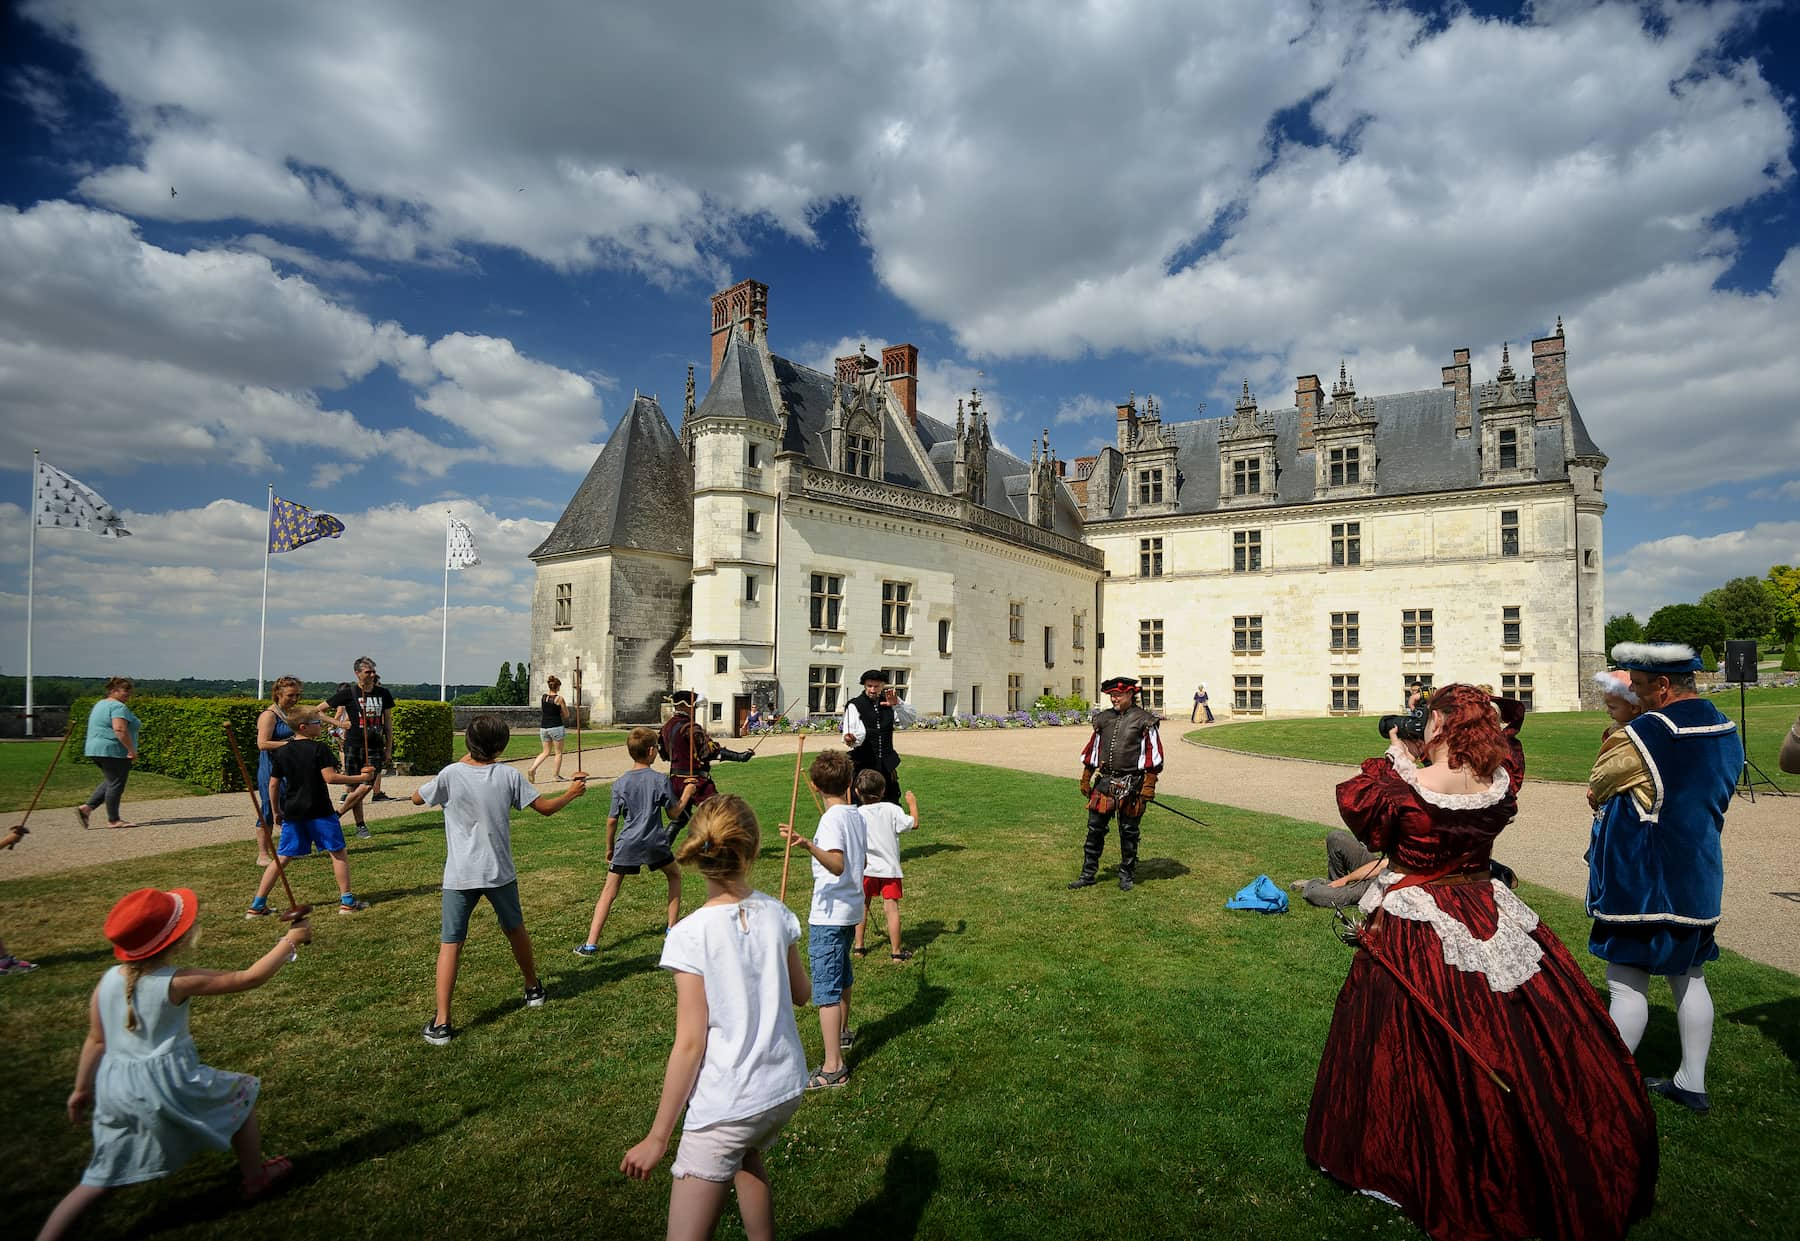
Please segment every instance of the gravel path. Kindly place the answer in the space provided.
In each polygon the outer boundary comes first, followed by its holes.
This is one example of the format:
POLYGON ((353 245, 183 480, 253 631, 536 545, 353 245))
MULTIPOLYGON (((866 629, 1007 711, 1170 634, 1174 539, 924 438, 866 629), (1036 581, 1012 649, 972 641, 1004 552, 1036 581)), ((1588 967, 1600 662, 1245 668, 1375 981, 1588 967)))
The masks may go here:
MULTIPOLYGON (((1754 803, 1739 797, 1729 812, 1724 837, 1727 878, 1719 942, 1748 957, 1800 975, 1800 799, 1759 796, 1754 803)), ((32 817, 32 835, 13 852, 0 857, 0 877, 23 877, 225 841, 242 841, 247 868, 254 860, 253 815, 246 793, 126 803, 126 812, 143 825, 134 831, 82 830, 72 809, 41 810, 32 817)), ((1255 756, 1190 744, 1172 744, 1161 788, 1169 793, 1337 826, 1334 788, 1354 770, 1336 765, 1255 756)), ((1521 877, 1578 898, 1584 894, 1587 876, 1584 856, 1591 819, 1582 787, 1527 779, 1519 816, 1500 840, 1500 855, 1521 877)), ((984 730, 976 739, 967 732, 903 732, 898 747, 903 754, 967 761, 976 756, 987 765, 1070 777, 1079 776, 1078 756, 1086 728, 984 730)), ((389 777, 383 787, 400 800, 367 805, 370 822, 416 812, 405 799, 422 780, 389 777)), ((610 779, 630 767, 625 750, 622 746, 587 753, 585 766, 596 779, 610 779)), ((794 753, 794 737, 769 737, 757 750, 763 759, 794 753)), ((1078 809, 1071 791, 1071 860, 1078 861, 1078 809)))

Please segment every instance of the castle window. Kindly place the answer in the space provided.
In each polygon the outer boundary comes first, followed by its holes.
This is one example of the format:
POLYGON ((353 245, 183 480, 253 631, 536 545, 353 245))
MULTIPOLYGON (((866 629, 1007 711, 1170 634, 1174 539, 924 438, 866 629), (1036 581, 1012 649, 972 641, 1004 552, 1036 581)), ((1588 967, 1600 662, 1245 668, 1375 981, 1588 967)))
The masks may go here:
POLYGON ((728 673, 729 663, 729 655, 719 655, 715 657, 715 674, 722 675, 728 673))
POLYGON ((1333 447, 1329 452, 1329 462, 1328 471, 1329 485, 1333 487, 1355 485, 1360 482, 1360 447, 1355 446, 1333 447))
POLYGON ((1164 650, 1164 623, 1161 618, 1139 620, 1139 655, 1161 655, 1164 650))
POLYGON ((744 602, 753 603, 757 602, 758 582, 758 574, 746 574, 745 581, 744 602))
POLYGON ((1233 495, 1238 496, 1261 495, 1261 457, 1248 457, 1233 460, 1233 495))
POLYGON ((1403 649, 1412 650, 1430 650, 1433 646, 1433 609, 1403 609, 1402 642, 1403 649))
POLYGON ((951 621, 947 618, 938 620, 938 633, 937 648, 940 655, 947 655, 951 653, 951 621))
POLYGON ((1071 697, 1077 699, 1085 701, 1084 689, 1085 685, 1084 678, 1080 677, 1071 678, 1070 688, 1071 697))
POLYGON ((1140 470, 1138 477, 1140 505, 1162 504, 1164 496, 1164 473, 1161 468, 1140 470))
POLYGON ((1522 606, 1502 606, 1502 646, 1507 649, 1518 649, 1522 644, 1522 606))
POLYGON ((942 696, 942 709, 941 714, 946 717, 955 716, 955 694, 953 690, 944 690, 942 696))
POLYGON ((1140 688, 1140 701, 1146 709, 1160 712, 1164 705, 1164 677, 1157 675, 1141 677, 1140 688))
POLYGON ((1016 642, 1023 642, 1023 602, 1013 601, 1009 603, 1009 640, 1016 642))
POLYGON ((808 685, 809 714, 836 714, 839 709, 838 703, 841 686, 841 666, 809 666, 808 685))
POLYGON ((1518 464, 1518 433, 1516 429, 1508 428, 1498 431, 1499 468, 1503 470, 1517 469, 1518 464))
POLYGON ((1074 650, 1085 650, 1085 613, 1078 612, 1072 615, 1072 630, 1071 645, 1074 650))
POLYGON ((749 534, 757 534, 760 530, 760 513, 755 510, 747 510, 745 530, 749 534))
POLYGON ((746 450, 746 462, 747 468, 754 469, 761 468, 761 445, 754 443, 749 443, 746 450))
POLYGON ((888 680, 888 686, 895 694, 897 698, 903 701, 907 699, 910 686, 910 669, 904 668, 891 668, 885 670, 888 680))
POLYGON ((1007 692, 1007 711, 1015 713, 1021 710, 1022 684, 1022 674, 1009 674, 1007 692))
POLYGON ((1519 516, 1518 510, 1502 510, 1500 514, 1501 556, 1514 557, 1520 555, 1519 516))
POLYGON ((974 683, 971 687, 970 704, 970 714, 975 715, 981 714, 982 702, 982 686, 974 683))
POLYGON ((1263 565, 1261 532, 1257 530, 1233 531, 1233 572, 1261 571, 1263 565))
POLYGON ((1332 674, 1332 679, 1330 711, 1336 713, 1360 712, 1360 679, 1358 674, 1332 674))
POLYGON ((723 718, 723 702, 714 702, 710 704, 710 717, 713 722, 720 722, 723 718))
POLYGON ((1359 649, 1360 643, 1359 612, 1332 612, 1330 625, 1331 637, 1330 646, 1332 651, 1354 651, 1359 649))
POLYGON ((810 627, 815 630, 841 632, 842 580, 840 575, 811 574, 810 627))
POLYGON ((1527 712, 1533 710, 1533 687, 1534 673, 1502 674, 1501 697, 1517 699, 1527 712))
POLYGON ((1263 619, 1261 615, 1235 616, 1233 620, 1233 653, 1260 653, 1263 649, 1263 619))
POLYGON ((1044 664, 1046 668, 1054 666, 1054 629, 1050 626, 1044 626, 1043 633, 1044 664))
POLYGON ((1403 691, 1401 702, 1403 707, 1407 705, 1411 695, 1415 688, 1422 691, 1428 698, 1433 691, 1433 674, 1428 673, 1422 674, 1415 673, 1403 676, 1403 691))
POLYGON ((1233 680, 1233 709, 1237 712, 1261 712, 1263 708, 1263 677, 1259 675, 1234 675, 1233 680))
POLYGON ((1163 538, 1140 538, 1139 543, 1140 577, 1162 576, 1163 571, 1163 538))
POLYGON ((1331 553, 1333 566, 1342 567, 1356 566, 1360 564, 1360 522, 1333 522, 1331 526, 1331 553))
POLYGON ((882 636, 903 636, 908 633, 910 605, 910 583, 884 581, 882 589, 882 636))
POLYGON ((572 583, 563 583, 555 585, 553 627, 557 629, 572 629, 572 583))
POLYGON ((866 478, 873 476, 875 442, 872 436, 851 434, 846 437, 846 473, 866 478))

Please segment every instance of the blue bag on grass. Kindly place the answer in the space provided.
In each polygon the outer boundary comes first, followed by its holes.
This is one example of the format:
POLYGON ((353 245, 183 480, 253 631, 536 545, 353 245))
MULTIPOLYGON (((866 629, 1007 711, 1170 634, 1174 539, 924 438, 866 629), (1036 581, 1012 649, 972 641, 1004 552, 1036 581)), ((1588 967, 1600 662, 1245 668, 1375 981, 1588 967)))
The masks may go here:
POLYGON ((1264 873, 1240 890, 1226 902, 1226 908, 1253 911, 1261 913, 1287 913, 1289 909, 1288 896, 1264 873))

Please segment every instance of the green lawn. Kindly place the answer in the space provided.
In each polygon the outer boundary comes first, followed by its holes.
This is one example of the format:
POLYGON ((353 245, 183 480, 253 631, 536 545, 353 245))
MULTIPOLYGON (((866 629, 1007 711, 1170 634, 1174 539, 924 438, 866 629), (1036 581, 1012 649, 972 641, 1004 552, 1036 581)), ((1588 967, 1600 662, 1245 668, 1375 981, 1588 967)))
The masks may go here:
MULTIPOLYGON (((24 811, 56 752, 60 740, 0 741, 0 811, 24 811)), ((38 804, 40 808, 68 807, 83 803, 101 779, 98 767, 81 755, 78 741, 72 738, 38 804)), ((176 779, 135 769, 128 778, 121 810, 130 819, 130 803, 204 793, 201 788, 176 779)))
MULTIPOLYGON (((541 752, 542 744, 535 729, 514 732, 503 755, 504 760, 533 758, 541 752)), ((581 737, 583 752, 624 744, 628 733, 617 731, 584 731, 581 737)), ((575 770, 574 759, 576 752, 576 734, 571 729, 566 737, 564 767, 565 776, 575 770)), ((467 753, 465 735, 458 732, 455 736, 455 754, 459 759, 467 753)))
MULTIPOLYGON (((1377 713, 1362 717, 1343 717, 1255 720, 1215 725, 1185 734, 1205 744, 1252 753, 1356 764, 1386 748, 1377 734, 1377 713)), ((1527 757, 1528 775, 1540 779, 1586 782, 1607 718, 1603 712, 1534 712, 1528 718, 1520 739, 1527 757)), ((1770 779, 1789 792, 1800 792, 1800 777, 1782 773, 1775 762, 1780 745, 1800 708, 1800 688, 1770 688, 1747 694, 1747 728, 1751 758, 1770 779)), ((1740 717, 1736 691, 1713 695, 1713 701, 1735 721, 1740 717)))
MULTIPOLYGON (((1213 824, 1204 830, 1167 815, 1148 820, 1137 891, 1063 889, 1077 867, 1084 814, 1072 781, 914 758, 904 771, 920 798, 924 828, 906 844, 905 939, 920 955, 908 965, 858 961, 850 1085, 809 1097, 770 1157, 780 1235, 815 1239, 1417 1236, 1391 1207, 1347 1193, 1305 1163, 1300 1140, 1320 1047, 1350 958, 1321 910, 1273 918, 1223 911, 1225 897, 1261 870, 1283 879, 1320 869, 1320 826, 1197 803, 1181 803, 1213 824)), ((595 963, 573 958, 600 886, 603 789, 558 817, 521 816, 515 839, 523 897, 551 1000, 538 1011, 521 1008, 519 979, 489 911, 476 913, 456 1000, 457 1041, 437 1049, 418 1038, 430 1011, 443 845, 434 815, 385 822, 353 854, 355 887, 375 904, 355 920, 325 915, 315 945, 260 993, 196 1001, 195 1034, 206 1062, 261 1075, 267 1149, 297 1158, 293 1190, 249 1209, 234 1204, 235 1169, 226 1155, 202 1157, 171 1178, 112 1194, 87 1222, 90 1237, 590 1235, 624 1239, 661 1237, 670 1181, 627 1182, 616 1165, 652 1120, 673 1027, 674 989, 659 969, 661 879, 628 879, 595 963)), ((0 981, 0 1040, 8 1051, 0 1161, 7 1171, 0 1232, 26 1236, 80 1174, 89 1141, 62 1118, 90 989, 110 960, 98 930, 109 904, 131 886, 186 884, 201 893, 207 935, 194 960, 223 968, 249 963, 276 932, 238 917, 255 874, 235 844, 0 885, 0 931, 43 969, 0 981)), ((1656 1214, 1632 1235, 1643 1239, 1780 1233, 1800 1210, 1796 1178, 1800 1006, 1794 977, 1728 954, 1709 975, 1719 1015, 1709 1083, 1716 1112, 1703 1120, 1658 1102, 1663 1173, 1656 1214)), ((766 827, 756 886, 775 891, 792 768, 774 758, 725 772, 722 783, 750 798, 766 827)), ((1666 988, 1658 988, 1643 1062, 1654 1071, 1674 1066, 1677 1040, 1666 988)), ((1526 895, 1567 940, 1586 942, 1578 903, 1529 888, 1526 895)), ((302 899, 329 900, 329 871, 316 860, 293 867, 302 899)), ((804 922, 811 877, 802 857, 787 895, 804 922)), ((813 1063, 819 1056, 817 1017, 804 1011, 799 1024, 813 1063)), ((743 1235, 731 1211, 720 1236, 743 1235)))

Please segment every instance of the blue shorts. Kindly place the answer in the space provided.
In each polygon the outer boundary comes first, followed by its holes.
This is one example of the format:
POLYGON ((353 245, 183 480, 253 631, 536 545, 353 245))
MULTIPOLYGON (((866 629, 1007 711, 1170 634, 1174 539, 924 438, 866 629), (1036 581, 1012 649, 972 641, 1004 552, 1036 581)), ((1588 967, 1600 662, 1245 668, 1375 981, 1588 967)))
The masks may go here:
POLYGON ((333 815, 309 820, 286 821, 282 824, 277 850, 281 857, 305 857, 316 850, 326 852, 341 851, 347 847, 339 820, 333 815))
POLYGON ((855 930, 854 926, 809 924, 808 952, 813 988, 812 1003, 823 1008, 838 1003, 844 990, 852 985, 851 951, 855 930))
POLYGON ((500 887, 481 889, 442 889, 441 942, 459 944, 465 941, 470 917, 478 901, 485 896, 493 908, 502 931, 509 932, 523 924, 523 918, 516 879, 500 887))

